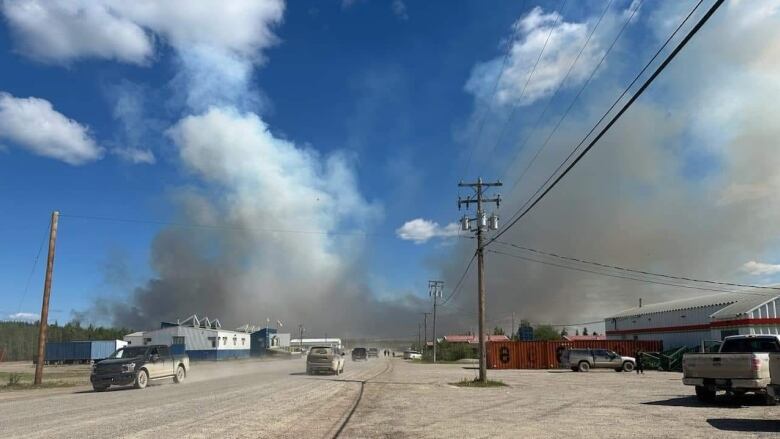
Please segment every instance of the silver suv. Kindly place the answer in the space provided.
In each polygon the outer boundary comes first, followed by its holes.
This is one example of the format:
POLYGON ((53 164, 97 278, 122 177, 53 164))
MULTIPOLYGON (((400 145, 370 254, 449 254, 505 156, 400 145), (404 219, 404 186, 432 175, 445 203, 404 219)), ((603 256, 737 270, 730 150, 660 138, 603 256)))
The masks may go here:
POLYGON ((618 372, 623 371, 629 372, 634 370, 636 363, 635 358, 631 357, 621 356, 613 351, 602 349, 568 349, 563 352, 561 364, 569 368, 573 371, 587 372, 592 368, 610 368, 618 372))

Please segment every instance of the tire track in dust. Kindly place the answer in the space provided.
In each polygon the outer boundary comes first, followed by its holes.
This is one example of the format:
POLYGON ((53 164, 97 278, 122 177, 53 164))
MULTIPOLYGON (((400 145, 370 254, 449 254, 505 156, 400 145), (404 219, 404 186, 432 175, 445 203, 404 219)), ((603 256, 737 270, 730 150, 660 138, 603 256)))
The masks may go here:
POLYGON ((392 361, 387 361, 385 369, 374 375, 364 380, 359 380, 360 386, 359 391, 354 403, 337 430, 333 436, 333 439, 336 439, 340 437, 360 403, 364 393, 366 383, 392 370, 392 361))

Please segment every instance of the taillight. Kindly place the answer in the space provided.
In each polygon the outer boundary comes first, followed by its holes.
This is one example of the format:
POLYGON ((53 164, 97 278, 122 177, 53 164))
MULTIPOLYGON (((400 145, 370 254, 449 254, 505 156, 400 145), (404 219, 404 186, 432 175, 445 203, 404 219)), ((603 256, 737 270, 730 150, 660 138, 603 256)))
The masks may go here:
POLYGON ((751 359, 751 364, 753 372, 754 371, 759 371, 761 366, 762 360, 759 358, 755 358, 755 357, 751 359))

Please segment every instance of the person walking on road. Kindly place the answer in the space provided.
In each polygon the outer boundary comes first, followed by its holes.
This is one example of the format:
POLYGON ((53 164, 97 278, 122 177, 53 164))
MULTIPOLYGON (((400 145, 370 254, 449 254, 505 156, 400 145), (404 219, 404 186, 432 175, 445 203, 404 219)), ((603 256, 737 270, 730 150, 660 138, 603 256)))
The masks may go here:
POLYGON ((637 351, 635 355, 636 365, 636 373, 639 374, 643 374, 644 373, 643 366, 643 352, 641 351, 637 351))

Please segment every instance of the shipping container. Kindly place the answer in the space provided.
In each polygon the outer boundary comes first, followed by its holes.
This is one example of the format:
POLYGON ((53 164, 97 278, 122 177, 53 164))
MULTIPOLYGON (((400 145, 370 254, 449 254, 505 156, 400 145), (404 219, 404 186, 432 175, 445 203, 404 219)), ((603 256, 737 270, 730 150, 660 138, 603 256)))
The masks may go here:
POLYGON ((96 340, 92 341, 51 342, 46 343, 45 358, 45 363, 84 363, 107 358, 112 353, 117 349, 126 345, 126 342, 119 340, 96 340))
POLYGON ((581 340, 579 341, 517 341, 491 342, 487 343, 487 367, 493 369, 552 369, 560 367, 559 360, 561 353, 568 348, 610 349, 623 356, 633 356, 636 351, 651 352, 659 352, 663 350, 662 342, 657 340, 649 341, 617 340, 581 340))

